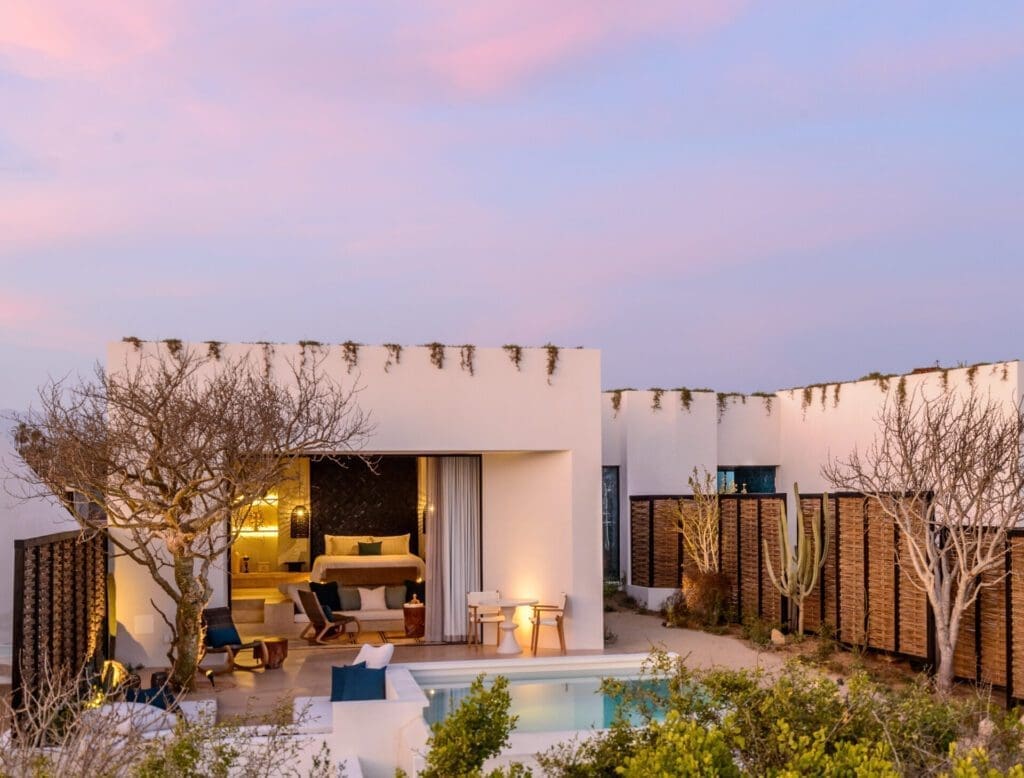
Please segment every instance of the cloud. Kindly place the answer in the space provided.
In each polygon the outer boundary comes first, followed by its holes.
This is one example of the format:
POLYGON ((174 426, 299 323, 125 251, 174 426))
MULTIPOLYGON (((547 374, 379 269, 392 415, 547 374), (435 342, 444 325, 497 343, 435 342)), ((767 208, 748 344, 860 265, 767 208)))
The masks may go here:
POLYGON ((168 41, 171 32, 169 11, 165 3, 158 0, 125 3, 114 0, 66 0, 54 2, 43 0, 6 0, 0 7, 0 61, 6 59, 20 72, 31 76, 76 75, 100 72, 158 49, 168 41))
POLYGON ((534 76, 599 51, 607 50, 649 35, 674 34, 693 35, 711 30, 730 21, 743 6, 738 2, 708 1, 682 3, 660 0, 631 4, 598 0, 570 0, 554 3, 537 0, 498 0, 485 3, 444 3, 438 7, 443 20, 430 32, 437 37, 427 58, 428 63, 459 91, 471 95, 488 95, 513 87, 534 76))

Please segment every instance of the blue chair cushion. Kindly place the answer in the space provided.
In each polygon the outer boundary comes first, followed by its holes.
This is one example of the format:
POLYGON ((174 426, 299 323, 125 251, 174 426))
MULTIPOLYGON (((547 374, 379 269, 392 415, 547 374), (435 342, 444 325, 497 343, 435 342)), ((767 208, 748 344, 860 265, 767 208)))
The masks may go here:
POLYGON ((385 668, 375 669, 367 669, 365 661, 351 666, 332 667, 332 683, 331 702, 346 701, 375 700, 385 699, 385 668))
POLYGON ((228 626, 213 627, 209 628, 206 634, 206 640, 208 645, 214 648, 221 648, 227 646, 241 645, 242 641, 236 628, 232 625, 228 626))
POLYGON ((327 583, 310 582, 310 589, 316 596, 322 606, 331 610, 342 610, 339 588, 336 582, 332 581, 327 583))

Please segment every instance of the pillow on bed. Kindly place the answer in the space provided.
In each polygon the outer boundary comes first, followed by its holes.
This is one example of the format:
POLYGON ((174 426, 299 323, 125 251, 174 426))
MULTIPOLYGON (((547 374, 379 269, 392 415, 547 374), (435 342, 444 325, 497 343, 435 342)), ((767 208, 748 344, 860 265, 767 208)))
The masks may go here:
POLYGON ((387 610, 386 595, 385 587, 381 586, 382 587, 368 588, 357 587, 361 603, 361 610, 368 611, 387 610))
POLYGON ((381 554, 382 541, 378 541, 374 542, 358 542, 359 556, 380 556, 381 554))
POLYGON ((324 534, 324 540, 325 554, 333 556, 346 555, 358 555, 358 542, 363 541, 371 540, 370 536, 362 535, 357 536, 343 535, 334 535, 324 534))
POLYGON ((406 554, 410 553, 409 547, 411 534, 407 534, 391 536, 376 536, 372 539, 382 542, 382 547, 381 554, 390 555, 406 554))

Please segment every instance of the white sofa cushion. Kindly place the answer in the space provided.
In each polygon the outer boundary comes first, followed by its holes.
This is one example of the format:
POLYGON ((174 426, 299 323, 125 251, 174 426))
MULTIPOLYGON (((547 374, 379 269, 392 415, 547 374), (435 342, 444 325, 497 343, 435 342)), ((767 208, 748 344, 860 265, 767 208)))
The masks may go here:
POLYGON ((352 663, 354 665, 364 661, 368 669, 379 669, 387 667, 393 656, 395 648, 393 644, 387 643, 379 646, 375 646, 368 644, 364 644, 355 658, 352 663))
POLYGON ((170 730, 174 728, 178 720, 175 714, 152 705, 136 702, 119 701, 102 705, 85 713, 89 718, 123 736, 170 730))
POLYGON ((361 602, 361 606, 360 610, 372 611, 377 610, 387 610, 385 586, 378 586, 380 587, 368 588, 358 587, 361 602))

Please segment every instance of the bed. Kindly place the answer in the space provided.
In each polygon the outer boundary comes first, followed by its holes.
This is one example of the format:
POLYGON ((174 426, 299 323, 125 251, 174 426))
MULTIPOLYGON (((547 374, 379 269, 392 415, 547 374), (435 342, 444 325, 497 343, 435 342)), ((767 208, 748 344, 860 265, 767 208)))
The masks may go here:
POLYGON ((396 536, 346 536, 324 535, 325 553, 314 560, 310 576, 313 581, 335 581, 347 585, 401 583, 406 580, 415 580, 425 577, 426 567, 423 559, 409 552, 409 534, 396 536), (380 555, 359 555, 358 543, 381 541, 381 551, 380 555))

